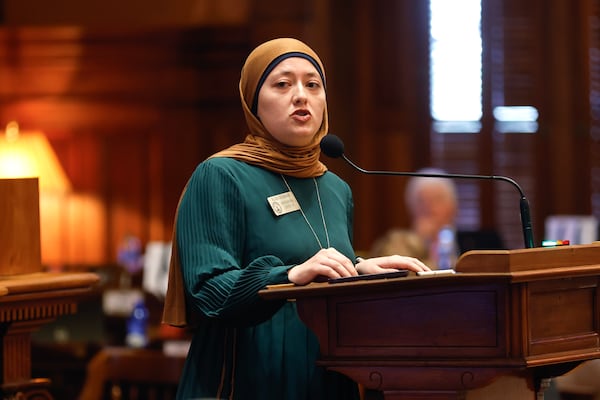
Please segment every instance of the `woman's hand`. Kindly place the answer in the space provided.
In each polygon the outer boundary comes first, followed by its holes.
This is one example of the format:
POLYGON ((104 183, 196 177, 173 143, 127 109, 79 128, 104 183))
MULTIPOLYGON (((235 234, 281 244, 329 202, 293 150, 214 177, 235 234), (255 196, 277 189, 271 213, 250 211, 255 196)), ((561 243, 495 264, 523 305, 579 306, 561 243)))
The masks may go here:
POLYGON ((424 271, 430 271, 430 268, 417 258, 397 255, 392 255, 390 256, 376 257, 363 260, 363 258, 356 266, 356 270, 361 274, 367 274, 391 272, 394 270, 407 270, 415 272, 424 271))
POLYGON ((322 249, 304 263, 296 265, 288 271, 288 277, 289 281, 298 285, 305 285, 316 280, 318 278, 332 279, 350 276, 355 276, 358 274, 352 261, 334 248, 322 249))

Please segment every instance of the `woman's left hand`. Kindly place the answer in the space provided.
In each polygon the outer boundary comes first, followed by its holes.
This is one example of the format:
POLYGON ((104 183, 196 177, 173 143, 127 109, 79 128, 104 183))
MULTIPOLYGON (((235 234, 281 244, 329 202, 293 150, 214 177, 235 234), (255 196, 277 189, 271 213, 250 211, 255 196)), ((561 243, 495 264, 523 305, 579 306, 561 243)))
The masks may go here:
POLYGON ((430 271, 430 268, 417 258, 397 255, 377 257, 361 260, 356 266, 357 272, 360 274, 367 274, 391 272, 394 270, 407 270, 415 272, 424 271, 430 271))

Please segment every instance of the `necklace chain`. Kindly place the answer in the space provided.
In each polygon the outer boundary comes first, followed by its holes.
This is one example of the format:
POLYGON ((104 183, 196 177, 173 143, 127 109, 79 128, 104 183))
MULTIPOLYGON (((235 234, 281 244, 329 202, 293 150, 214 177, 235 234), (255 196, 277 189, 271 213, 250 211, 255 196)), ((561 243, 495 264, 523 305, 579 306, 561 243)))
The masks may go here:
MULTIPOLYGON (((321 215, 322 220, 326 237, 327 244, 327 248, 331 247, 330 246, 330 241, 327 228, 322 205, 318 184, 315 178, 313 178, 314 186, 315 184, 316 193, 321 215)), ((305 221, 312 232, 315 238, 321 249, 323 249, 323 246, 319 238, 304 212, 299 202, 298 201, 299 208, 302 215, 305 221)), ((280 175, 288 190, 293 194, 293 192, 290 186, 284 176, 280 175)))

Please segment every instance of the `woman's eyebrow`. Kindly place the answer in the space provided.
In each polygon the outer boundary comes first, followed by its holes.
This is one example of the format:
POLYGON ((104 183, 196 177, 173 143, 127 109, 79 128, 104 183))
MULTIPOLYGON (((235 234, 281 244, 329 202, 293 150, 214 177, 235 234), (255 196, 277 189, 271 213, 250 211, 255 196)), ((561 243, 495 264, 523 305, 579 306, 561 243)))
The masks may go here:
MULTIPOLYGON (((273 74, 273 76, 289 76, 294 74, 295 73, 291 70, 281 70, 273 74)), ((320 78, 319 74, 315 71, 308 71, 304 73, 303 72, 303 76, 310 77, 318 77, 320 78)))

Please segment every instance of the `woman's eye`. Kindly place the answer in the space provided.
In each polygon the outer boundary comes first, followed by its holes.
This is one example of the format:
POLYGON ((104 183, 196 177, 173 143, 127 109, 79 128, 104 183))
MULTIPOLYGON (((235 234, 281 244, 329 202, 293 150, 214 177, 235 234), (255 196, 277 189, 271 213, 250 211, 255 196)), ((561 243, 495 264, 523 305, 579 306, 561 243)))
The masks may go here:
POLYGON ((310 88, 316 88, 320 87, 320 84, 317 82, 308 82, 306 86, 310 88))
POLYGON ((283 81, 278 81, 280 82, 276 82, 275 86, 279 88, 283 88, 287 86, 288 86, 287 82, 283 81))

